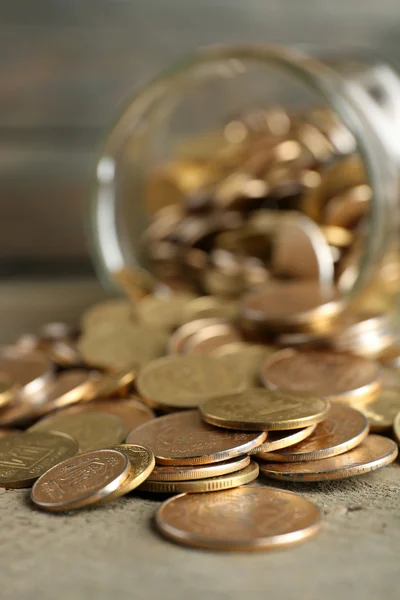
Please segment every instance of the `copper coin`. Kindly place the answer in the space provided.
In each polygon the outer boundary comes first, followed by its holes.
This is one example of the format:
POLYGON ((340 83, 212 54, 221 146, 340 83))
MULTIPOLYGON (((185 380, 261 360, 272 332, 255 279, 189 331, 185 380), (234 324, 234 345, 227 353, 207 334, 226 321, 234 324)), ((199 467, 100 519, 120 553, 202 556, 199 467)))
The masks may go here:
POLYGON ((314 504, 298 495, 278 489, 262 487, 243 487, 232 490, 207 494, 183 494, 172 498, 163 503, 156 515, 156 523, 162 534, 174 541, 185 545, 222 550, 261 550, 290 545, 307 539, 319 531, 321 524, 320 511, 314 504))
POLYGON ((97 377, 93 385, 93 389, 92 398, 104 398, 112 396, 127 389, 132 383, 135 380, 138 369, 138 365, 129 365, 124 368, 112 373, 107 373, 97 377))
POLYGON ((343 454, 329 458, 305 462, 287 463, 260 463, 260 471, 265 475, 272 478, 296 482, 323 481, 341 479, 364 474, 390 464, 396 459, 398 452, 397 445, 390 439, 377 435, 371 434, 359 446, 343 454))
POLYGON ((27 396, 33 395, 42 391, 45 385, 49 383, 53 376, 53 371, 50 363, 46 356, 40 352, 18 353, 14 355, 0 357, 0 371, 8 375, 21 389, 21 393, 27 396))
POLYGON ((44 413, 57 408, 62 408, 85 399, 90 393, 93 388, 94 380, 86 370, 80 369, 76 369, 63 372, 58 375, 56 379, 47 386, 44 391, 43 404, 37 409, 39 414, 42 408, 44 413))
POLYGON ((243 389, 245 386, 240 373, 235 372, 227 365, 221 362, 205 356, 168 356, 150 362, 140 371, 137 382, 137 389, 140 394, 152 408, 167 409, 183 409, 196 407, 207 398, 243 389))
POLYGON ((215 397, 203 403, 200 407, 201 415, 206 422, 215 426, 240 430, 255 431, 262 431, 296 429, 317 423, 323 420, 326 416, 330 407, 329 402, 323 398, 291 392, 253 388, 239 393, 215 397))
POLYGON ((56 340, 47 345, 45 349, 48 358, 57 365, 63 367, 68 368, 81 367, 83 363, 83 360, 77 349, 77 345, 75 340, 62 339, 60 340, 56 340))
POLYGON ((400 389, 400 370, 395 368, 389 367, 382 367, 382 387, 385 388, 396 389, 396 388, 400 389))
POLYGON ((185 308, 185 320, 192 322, 194 320, 214 318, 221 319, 233 319, 237 316, 238 307, 237 303, 231 300, 224 299, 213 296, 204 296, 193 299, 189 302, 185 308))
POLYGON ((160 296, 150 295, 140 300, 137 306, 137 311, 138 317, 144 324, 163 329, 170 330, 174 329, 182 323, 184 312, 189 301, 193 300, 193 295, 186 293, 175 293, 168 296, 160 296))
POLYGON ((7 436, 12 434, 21 433, 18 429, 0 429, 0 439, 7 436))
POLYGON ((391 389, 387 388, 383 388, 379 393, 376 399, 367 405, 360 407, 360 409, 368 419, 371 431, 376 432, 384 432, 390 430, 393 426, 395 417, 400 410, 400 389, 398 388, 391 389))
POLYGON ((174 465, 198 465, 222 461, 245 454, 251 449, 262 443, 266 438, 266 432, 248 433, 217 429, 203 422, 198 411, 194 410, 175 413, 155 419, 130 432, 127 438, 127 443, 144 445, 154 452, 157 464, 174 465))
POLYGON ((138 445, 120 444, 122 445, 114 446, 112 449, 122 452, 128 457, 132 471, 119 488, 118 488, 111 494, 105 498, 105 501, 109 501, 127 494, 131 492, 145 481, 146 481, 153 471, 155 464, 155 459, 153 453, 147 448, 138 445))
POLYGON ((395 436, 398 444, 400 445, 400 412, 395 416, 393 427, 395 436))
POLYGON ((292 282, 276 283, 250 293, 243 299, 240 311, 244 318, 268 329, 281 332, 300 331, 323 331, 330 329, 332 320, 342 312, 344 307, 344 301, 336 290, 326 291, 316 282, 299 281, 301 282, 292 282))
POLYGON ((111 413, 115 415, 121 419, 126 427, 126 431, 130 431, 138 427, 148 421, 155 418, 153 411, 145 405, 136 397, 130 397, 128 398, 112 398, 87 402, 78 404, 62 411, 62 414, 70 414, 90 412, 90 411, 111 413))
POLYGON ((55 434, 48 432, 27 432, 8 435, 0 439, 0 487, 9 488, 21 488, 30 487, 36 479, 54 465, 76 454, 78 450, 78 443, 71 436, 62 434, 55 434))
POLYGON ((317 425, 315 424, 304 428, 285 431, 269 431, 267 440, 249 452, 250 455, 258 455, 259 458, 263 458, 263 454, 269 453, 273 451, 292 446, 303 440, 308 438, 314 431, 317 425))
POLYGON ((105 323, 123 324, 134 320, 134 311, 132 303, 125 299, 109 299, 95 304, 85 311, 81 319, 81 323, 82 329, 87 330, 94 329, 105 323))
POLYGON ((101 449, 82 454, 64 461, 56 465, 41 476, 32 488, 31 498, 34 503, 41 508, 52 511, 61 511, 84 507, 105 499, 122 485, 131 472, 131 467, 128 457, 122 452, 111 449, 101 449))
POLYGON ((276 352, 276 348, 265 345, 250 344, 245 342, 237 342, 222 346, 216 349, 211 353, 211 357, 216 358, 222 361, 229 366, 232 370, 241 374, 241 379, 246 383, 246 387, 256 387, 260 382, 259 376, 261 367, 267 357, 276 352))
POLYGON ((242 469, 229 474, 195 480, 185 481, 146 481, 142 484, 140 489, 144 491, 159 493, 184 493, 211 492, 228 489, 245 485, 253 481, 258 477, 259 471, 259 467, 257 463, 251 461, 249 465, 242 469))
POLYGON ((239 342, 242 338, 235 328, 228 324, 219 324, 215 325, 209 325, 191 336, 187 342, 184 349, 185 353, 190 354, 210 354, 216 349, 235 342, 239 342))
POLYGON ((261 455, 260 458, 267 461, 290 462, 316 460, 322 459, 338 455, 348 451, 360 444, 368 435, 369 427, 367 418, 360 412, 348 406, 339 403, 332 406, 324 421, 318 424, 312 434, 306 439, 288 448, 273 452, 261 455))
POLYGON ((151 474, 148 481, 181 481, 201 479, 223 475, 238 471, 246 467, 250 462, 250 456, 243 455, 232 459, 213 464, 194 466, 165 466, 157 465, 151 474))
POLYGON ((292 349, 285 349, 268 358, 262 368, 261 377, 265 386, 271 389, 278 389, 313 394, 325 397, 332 401, 337 400, 341 401, 352 400, 368 395, 380 387, 380 366, 373 361, 366 358, 333 352, 305 351, 300 352, 292 349))
POLYGON ((167 350, 168 354, 183 354, 187 343, 191 336, 209 325, 220 324, 224 322, 221 319, 211 318, 205 319, 197 319, 184 324, 177 329, 170 337, 167 350))

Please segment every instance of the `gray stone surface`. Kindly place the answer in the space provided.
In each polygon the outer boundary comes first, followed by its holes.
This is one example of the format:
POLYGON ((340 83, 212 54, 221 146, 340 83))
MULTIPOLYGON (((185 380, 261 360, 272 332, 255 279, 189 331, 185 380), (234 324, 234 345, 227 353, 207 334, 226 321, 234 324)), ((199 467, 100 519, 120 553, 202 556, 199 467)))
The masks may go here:
MULTIPOLYGON (((400 463, 365 476, 338 482, 313 484, 282 484, 278 486, 297 491, 317 503, 323 513, 323 529, 315 538, 301 545, 279 551, 255 553, 221 553, 181 547, 162 538, 154 529, 153 518, 161 499, 134 494, 98 508, 67 514, 48 514, 35 509, 29 504, 29 492, 25 490, 0 490, 0 599, 5 600, 104 600, 124 598, 146 600, 205 600, 249 600, 255 598, 287 600, 398 600, 400 584, 400 463)), ((39 324, 57 316, 76 320, 82 308, 103 294, 93 282, 65 283, 0 285, 3 321, 8 339, 24 325, 32 324, 32 331, 39 324)), ((257 485, 276 485, 261 477, 257 485)))

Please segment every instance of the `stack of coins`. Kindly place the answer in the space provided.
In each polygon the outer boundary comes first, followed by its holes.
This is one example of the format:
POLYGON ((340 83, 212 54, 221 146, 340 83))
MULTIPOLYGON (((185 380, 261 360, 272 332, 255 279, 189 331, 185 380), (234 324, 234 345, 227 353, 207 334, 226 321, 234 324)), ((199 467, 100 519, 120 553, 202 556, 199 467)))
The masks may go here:
POLYGON ((255 289, 237 300, 218 296, 198 296, 183 289, 167 293, 164 285, 139 274, 127 299, 110 299, 86 310, 76 329, 60 323, 47 325, 37 334, 28 334, 0 351, 0 487, 32 487, 31 498, 34 504, 46 511, 69 511, 110 502, 135 490, 159 497, 172 493, 155 514, 157 527, 165 536, 180 543, 223 550, 254 550, 284 546, 312 537, 321 527, 320 509, 300 495, 268 486, 268 478, 295 482, 333 480, 361 475, 391 463, 397 457, 397 446, 393 440, 368 431, 400 436, 400 373, 395 343, 378 361, 366 353, 351 354, 335 349, 330 331, 333 320, 363 332, 377 328, 377 316, 350 322, 339 295, 323 296, 315 282, 307 284, 298 297, 294 292, 299 282, 282 282, 276 287, 255 289), (292 345, 283 349, 285 336, 292 345))

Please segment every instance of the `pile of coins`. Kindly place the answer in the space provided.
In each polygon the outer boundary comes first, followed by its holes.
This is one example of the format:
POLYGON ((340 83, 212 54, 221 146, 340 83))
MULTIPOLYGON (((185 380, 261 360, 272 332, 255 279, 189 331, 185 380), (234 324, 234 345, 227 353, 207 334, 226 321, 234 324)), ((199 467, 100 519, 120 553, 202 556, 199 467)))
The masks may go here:
POLYGON ((156 512, 156 525, 162 534, 178 543, 222 550, 257 550, 288 545, 312 537, 321 527, 320 509, 301 495, 267 485, 267 480, 324 481, 356 476, 381 468, 395 460, 398 449, 391 436, 393 432, 400 444, 400 348, 393 344, 377 357, 340 352, 325 344, 325 340, 358 338, 357 332, 369 332, 386 316, 349 313, 338 294, 323 295, 317 282, 283 282, 250 291, 239 299, 216 296, 196 296, 185 290, 173 292, 140 271, 130 280, 129 299, 111 299, 90 308, 83 314, 78 328, 59 323, 48 324, 36 335, 26 335, 0 350, 0 486, 7 488, 31 488, 32 503, 46 511, 66 511, 102 504, 130 493, 173 494, 156 512))

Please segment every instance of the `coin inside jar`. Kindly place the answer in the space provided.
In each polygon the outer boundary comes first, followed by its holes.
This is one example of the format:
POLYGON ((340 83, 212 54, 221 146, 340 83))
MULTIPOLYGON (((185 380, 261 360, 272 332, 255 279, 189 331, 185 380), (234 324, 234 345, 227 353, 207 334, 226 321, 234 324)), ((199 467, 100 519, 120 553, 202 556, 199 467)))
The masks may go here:
POLYGON ((257 455, 264 460, 268 461, 289 462, 317 460, 334 456, 348 451, 357 446, 367 437, 369 429, 368 421, 362 413, 348 406, 338 403, 331 407, 325 419, 316 426, 312 434, 304 440, 292 446, 276 451, 257 455))
POLYGON ((295 429, 321 422, 326 416, 330 406, 327 400, 315 396, 298 394, 291 392, 275 391, 255 388, 239 393, 216 397, 204 402, 200 407, 202 418, 208 423, 215 426, 246 431, 262 431, 295 429))
POLYGON ((32 488, 31 498, 35 505, 50 511, 62 511, 85 507, 105 499, 121 486, 129 475, 132 469, 128 458, 123 452, 111 449, 99 449, 72 458, 59 463, 42 475, 32 488))
POLYGON ((152 420, 131 432, 127 436, 127 443, 138 444, 148 447, 155 454, 156 464, 167 465, 198 465, 219 462, 245 454, 262 443, 268 437, 265 432, 250 433, 222 430, 211 426, 203 422, 197 410, 175 413, 152 420))
POLYGON ((370 395, 380 387, 380 366, 375 362, 366 358, 340 353, 321 351, 298 351, 291 349, 285 349, 268 358, 262 368, 261 377, 265 386, 271 389, 287 390, 318 395, 328 398, 329 400, 348 401, 370 395))
POLYGON ((268 477, 295 482, 324 481, 347 478, 364 474, 383 467, 391 463, 396 459, 398 452, 396 444, 391 440, 378 435, 369 435, 360 445, 349 451, 334 457, 302 462, 275 463, 260 463, 260 471, 268 477))
POLYGON ((137 382, 137 388, 140 394, 151 407, 163 409, 180 409, 197 407, 206 398, 243 389, 244 383, 239 374, 231 370, 228 366, 221 362, 208 357, 200 356, 170 356, 158 359, 149 363, 140 371, 137 382))
POLYGON ((156 515, 156 523, 161 533, 172 540, 185 545, 222 550, 260 550, 289 545, 305 540, 319 531, 321 524, 320 511, 314 504, 302 497, 286 491, 271 488, 243 487, 232 490, 207 494, 185 494, 168 499, 159 509, 156 515))

